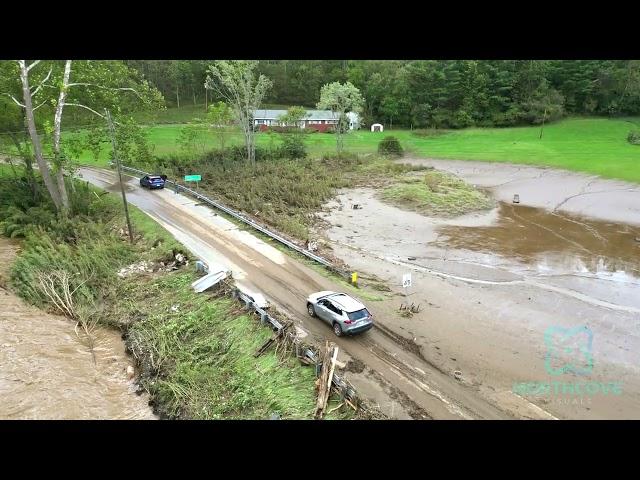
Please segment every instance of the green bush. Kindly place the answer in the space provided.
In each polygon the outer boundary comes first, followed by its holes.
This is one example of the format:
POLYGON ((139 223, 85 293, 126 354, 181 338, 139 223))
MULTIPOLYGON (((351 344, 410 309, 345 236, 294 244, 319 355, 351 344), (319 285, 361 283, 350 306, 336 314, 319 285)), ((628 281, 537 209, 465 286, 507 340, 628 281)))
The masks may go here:
POLYGON ((306 147, 304 141, 304 137, 300 134, 289 134, 284 136, 283 134, 282 143, 279 149, 282 157, 286 158, 295 159, 299 159, 306 158, 307 154, 306 147))
POLYGON ((634 145, 640 145, 640 131, 630 131, 627 138, 628 142, 634 145))
POLYGON ((382 155, 401 156, 403 155, 403 150, 401 145, 397 138, 392 136, 387 136, 379 143, 378 148, 378 153, 382 155))

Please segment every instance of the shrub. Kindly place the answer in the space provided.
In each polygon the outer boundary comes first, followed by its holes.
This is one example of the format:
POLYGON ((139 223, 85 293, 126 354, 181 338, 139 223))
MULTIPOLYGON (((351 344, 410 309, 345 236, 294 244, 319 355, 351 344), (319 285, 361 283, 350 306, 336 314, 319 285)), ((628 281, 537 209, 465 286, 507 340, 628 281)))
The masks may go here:
POLYGON ((628 142, 634 145, 640 145, 640 131, 630 131, 627 138, 628 142))
POLYGON ((288 135, 283 135, 282 144, 279 148, 281 156, 284 158, 297 159, 306 158, 307 153, 305 144, 302 135, 298 134, 292 134, 288 135))
POLYGON ((397 138, 392 136, 387 136, 379 143, 378 148, 378 153, 382 155, 401 156, 403 155, 403 150, 397 138))

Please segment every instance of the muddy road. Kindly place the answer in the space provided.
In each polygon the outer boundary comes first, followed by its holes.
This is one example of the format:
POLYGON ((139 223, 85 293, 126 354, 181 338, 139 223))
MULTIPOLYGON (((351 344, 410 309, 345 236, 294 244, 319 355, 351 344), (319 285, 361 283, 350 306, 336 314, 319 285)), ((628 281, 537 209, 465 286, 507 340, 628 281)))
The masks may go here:
POLYGON ((397 318, 388 326, 393 332, 414 338, 424 359, 444 371, 458 370, 482 397, 521 417, 530 416, 522 408, 524 400, 558 418, 640 418, 640 219, 640 187, 566 172, 490 163, 423 160, 414 159, 409 162, 435 166, 489 190, 498 201, 494 210, 444 220, 402 210, 381 202, 376 191, 368 188, 345 191, 327 205, 322 216, 329 226, 326 232, 336 255, 357 270, 376 274, 403 294, 400 284, 403 273, 412 272, 414 284, 408 291, 408 301, 422 305, 423 311, 409 319, 397 318), (544 364, 550 350, 544 335, 548 328, 571 328, 585 324, 593 333, 591 349, 593 367, 587 376, 551 373, 544 364), (513 385, 525 383, 538 384, 558 382, 561 390, 548 394, 518 393, 513 385), (584 395, 571 390, 579 382, 606 385, 614 383, 621 387, 614 393, 604 390, 584 395), (510 203, 515 193, 520 195, 521 204, 510 203), (362 209, 352 210, 353 203, 361 204, 362 209))
MULTIPOLYGON (((140 189, 137 179, 127 177, 127 199, 163 226, 198 257, 210 264, 221 264, 231 270, 237 283, 248 289, 260 292, 295 320, 298 327, 315 341, 323 343, 326 337, 340 346, 339 360, 347 362, 346 376, 362 395, 391 417, 405 419, 491 419, 512 418, 517 415, 478 395, 477 386, 454 378, 453 373, 437 368, 424 358, 412 339, 397 333, 389 328, 397 316, 398 303, 394 298, 379 302, 366 302, 378 319, 378 327, 363 335, 352 338, 336 338, 330 327, 313 318, 308 317, 305 300, 310 293, 321 290, 341 290, 339 285, 219 216, 209 208, 198 204, 193 200, 168 190, 151 191, 140 189)), ((79 172, 83 179, 110 191, 119 192, 115 172, 84 168, 79 172)), ((548 419, 548 415, 532 411, 531 415, 548 419)))
POLYGON ((91 352, 76 336, 73 323, 66 318, 48 314, 26 304, 14 294, 5 288, 9 268, 18 250, 18 244, 0 236, 0 254, 3 260, 0 266, 0 364, 0 419, 155 419, 146 394, 136 395, 134 382, 127 374, 127 367, 133 366, 125 351, 124 344, 117 332, 99 328, 96 333, 95 364, 91 352))

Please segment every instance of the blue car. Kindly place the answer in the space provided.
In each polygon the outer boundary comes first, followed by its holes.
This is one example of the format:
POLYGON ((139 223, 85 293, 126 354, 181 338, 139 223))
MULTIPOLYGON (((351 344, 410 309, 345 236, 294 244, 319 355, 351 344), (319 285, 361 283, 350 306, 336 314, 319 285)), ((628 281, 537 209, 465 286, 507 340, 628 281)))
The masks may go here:
POLYGON ((141 187, 145 188, 154 189, 160 189, 164 188, 166 179, 166 175, 149 175, 141 178, 140 183, 141 187))

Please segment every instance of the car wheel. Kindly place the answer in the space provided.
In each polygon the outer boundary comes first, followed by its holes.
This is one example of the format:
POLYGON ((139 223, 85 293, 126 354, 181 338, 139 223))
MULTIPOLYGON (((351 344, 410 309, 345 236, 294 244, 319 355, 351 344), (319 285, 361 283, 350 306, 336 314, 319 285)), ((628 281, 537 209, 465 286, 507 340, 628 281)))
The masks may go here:
POLYGON ((310 303, 308 303, 307 308, 307 310, 310 316, 314 317, 315 315, 315 311, 313 305, 310 303))
POLYGON ((340 324, 336 322, 333 326, 333 330, 336 336, 341 337, 343 332, 342 331, 340 324))

